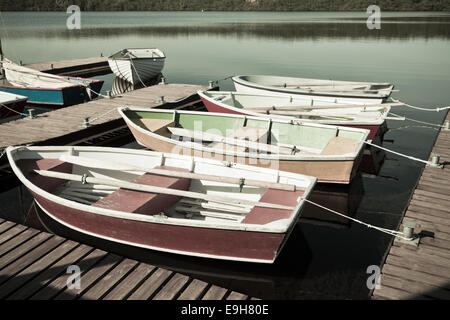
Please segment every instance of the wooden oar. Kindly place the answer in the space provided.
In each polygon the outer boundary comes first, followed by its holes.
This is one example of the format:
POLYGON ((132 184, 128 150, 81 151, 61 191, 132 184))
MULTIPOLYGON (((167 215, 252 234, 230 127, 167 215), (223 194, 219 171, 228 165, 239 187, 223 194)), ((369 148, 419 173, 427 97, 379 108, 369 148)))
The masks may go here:
POLYGON ((279 154, 291 154, 291 150, 273 145, 261 143, 245 140, 236 139, 208 133, 204 132, 198 132, 186 129, 169 127, 167 129, 174 135, 184 137, 192 138, 196 140, 205 141, 219 142, 232 145, 254 149, 260 151, 269 152, 279 154))
POLYGON ((165 194, 196 199, 201 199, 206 201, 210 201, 224 203, 230 203, 248 205, 276 209, 289 210, 293 211, 295 207, 263 202, 253 201, 228 197, 211 195, 188 191, 160 187, 141 184, 124 181, 90 177, 83 175, 70 174, 66 173, 42 170, 33 170, 38 174, 47 177, 72 181, 80 181, 84 183, 108 185, 130 190, 153 193, 160 194, 165 194))
POLYGON ((75 156, 63 155, 58 158, 62 161, 86 167, 122 171, 142 171, 148 173, 165 176, 203 180, 235 184, 241 186, 245 185, 289 191, 304 190, 304 188, 300 188, 295 185, 290 184, 276 183, 256 180, 241 178, 237 178, 204 174, 200 174, 189 172, 160 169, 150 169, 113 161, 109 160, 100 160, 91 158, 75 156))
POLYGON ((375 117, 370 115, 360 114, 349 114, 327 113, 306 112, 296 111, 281 111, 273 110, 275 111, 270 111, 270 114, 284 115, 299 116, 310 116, 334 118, 344 118, 352 120, 359 119, 372 119, 376 120, 380 119, 391 120, 400 120, 402 121, 406 119, 402 117, 375 117))
POLYGON ((359 104, 339 105, 338 104, 334 105, 323 105, 319 106, 309 105, 298 105, 272 106, 268 106, 249 108, 243 108, 246 110, 258 112, 262 112, 272 110, 294 111, 299 110, 303 110, 326 109, 341 109, 352 108, 363 109, 367 108, 386 107, 390 107, 401 106, 406 105, 403 103, 387 103, 383 104, 371 104, 363 105, 359 104))
POLYGON ((180 206, 175 208, 176 211, 181 212, 188 214, 195 214, 207 217, 217 218, 237 221, 243 219, 243 216, 236 215, 217 212, 214 212, 206 210, 202 210, 198 208, 194 208, 182 206, 180 206))

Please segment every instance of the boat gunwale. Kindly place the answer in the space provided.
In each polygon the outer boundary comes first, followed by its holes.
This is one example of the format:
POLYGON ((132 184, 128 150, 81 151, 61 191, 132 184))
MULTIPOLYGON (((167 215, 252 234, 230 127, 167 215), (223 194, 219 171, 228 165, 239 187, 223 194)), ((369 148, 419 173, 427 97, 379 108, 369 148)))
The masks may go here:
MULTIPOLYGON (((354 161, 362 151, 364 147, 364 143, 369 135, 370 131, 366 129, 362 129, 349 127, 328 125, 313 123, 309 122, 300 124, 298 120, 296 125, 301 125, 317 127, 329 129, 334 127, 338 131, 364 131, 363 139, 359 140, 357 150, 351 153, 340 155, 301 155, 267 154, 255 155, 249 152, 236 152, 225 149, 207 147, 197 145, 193 142, 189 143, 185 143, 169 138, 160 135, 143 128, 134 123, 123 111, 156 112, 171 113, 175 110, 165 109, 159 109, 155 110, 146 108, 130 107, 119 107, 118 111, 127 124, 132 126, 132 128, 137 130, 141 133, 157 139, 177 146, 205 152, 213 152, 229 156, 253 159, 288 161, 354 161)), ((262 120, 289 124, 293 121, 289 119, 270 119, 258 117, 242 115, 217 113, 209 112, 203 112, 207 116, 216 116, 242 118, 246 118, 252 120, 262 120)), ((176 111, 177 113, 194 114, 198 114, 198 112, 192 111, 176 111)))
POLYGON ((122 53, 124 50, 128 50, 126 51, 129 52, 129 50, 157 50, 163 54, 163 56, 157 57, 134 57, 133 60, 136 59, 166 59, 167 56, 166 55, 161 49, 157 48, 127 48, 122 50, 121 50, 113 54, 108 57, 108 60, 131 60, 131 58, 129 57, 113 57, 117 54, 118 54, 122 53))
MULTIPOLYGON (((218 100, 214 100, 211 96, 208 95, 209 91, 203 91, 199 90, 197 93, 200 97, 204 97, 209 101, 223 108, 236 112, 256 117, 260 117, 274 119, 291 119, 295 121, 316 123, 334 125, 338 124, 341 125, 381 125, 386 120, 381 117, 387 116, 391 109, 386 106, 387 110, 380 114, 380 118, 374 118, 375 121, 369 121, 366 119, 358 118, 358 115, 353 116, 349 115, 346 117, 353 118, 352 120, 331 120, 308 119, 298 118, 291 115, 287 115, 265 114, 252 111, 245 108, 241 108, 229 105, 218 100)), ((265 97, 263 96, 278 98, 283 98, 283 97, 274 95, 254 94, 244 93, 229 91, 216 91, 210 93, 217 94, 221 93, 228 94, 232 93, 238 95, 247 95, 265 97)), ((355 105, 355 108, 363 108, 365 105, 355 105)), ((334 117, 340 117, 344 118, 347 116, 343 115, 334 117)), ((311 116, 314 116, 314 113, 311 113, 311 116)))
MULTIPOLYGON (((97 214, 113 218, 151 223, 189 227, 232 230, 233 231, 247 231, 271 233, 286 233, 294 222, 300 215, 305 203, 305 198, 309 197, 314 187, 317 182, 317 178, 305 175, 245 165, 236 164, 235 168, 237 168, 263 172, 272 170, 282 176, 301 176, 302 180, 309 181, 308 185, 305 189, 303 195, 299 198, 294 210, 292 210, 289 219, 280 219, 289 221, 280 226, 277 219, 270 223, 261 225, 242 223, 225 223, 200 221, 181 218, 161 218, 157 216, 125 212, 87 205, 63 198, 42 189, 30 181, 16 164, 16 154, 24 150, 39 152, 39 150, 44 151, 66 152, 70 150, 105 151, 126 153, 132 152, 163 157, 170 157, 179 160, 181 157, 173 154, 149 151, 118 148, 86 147, 60 146, 62 147, 23 147, 25 146, 13 147, 10 146, 5 150, 11 167, 14 172, 21 182, 31 191, 48 200, 63 206, 69 207, 93 214, 97 214)), ((217 165, 221 162, 208 159, 186 156, 182 156, 183 160, 194 159, 195 162, 199 161, 217 165)), ((222 162, 223 167, 228 165, 222 162)))
MULTIPOLYGON (((394 85, 389 86, 387 90, 381 90, 389 92, 384 94, 379 93, 373 94, 366 93, 356 94, 351 94, 343 92, 312 91, 297 89, 290 89, 281 87, 277 88, 268 85, 264 85, 242 79, 242 77, 259 76, 276 77, 283 78, 285 77, 270 75, 238 75, 231 78, 233 82, 250 88, 262 90, 287 94, 311 95, 316 96, 337 97, 341 97, 357 99, 387 99, 391 94, 391 90, 394 90, 394 85)), ((347 81, 331 80, 337 82, 345 82, 347 81)), ((308 79, 310 80, 318 80, 320 79, 308 79)), ((298 78, 303 79, 308 80, 307 78, 298 78)), ((368 81, 367 84, 371 84, 368 81)))

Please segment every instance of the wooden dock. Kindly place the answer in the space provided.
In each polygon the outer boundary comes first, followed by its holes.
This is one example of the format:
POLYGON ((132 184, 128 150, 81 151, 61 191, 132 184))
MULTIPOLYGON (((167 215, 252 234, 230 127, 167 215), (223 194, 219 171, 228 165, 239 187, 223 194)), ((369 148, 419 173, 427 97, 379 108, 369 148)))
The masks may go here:
POLYGON ((70 300, 74 299, 93 300, 223 300, 246 300, 252 297, 221 287, 175 272, 123 257, 110 253, 51 234, 0 219, 0 300, 70 300), (72 280, 73 274, 69 266, 78 266, 81 273, 79 279, 79 288, 75 288, 76 281, 72 280))
POLYGON ((206 86, 182 84, 160 84, 153 86, 126 93, 111 99, 105 98, 40 114, 33 118, 24 118, 0 124, 0 150, 8 146, 19 145, 73 145, 87 136, 91 137, 98 133, 103 133, 127 127, 116 109, 121 106, 133 106, 154 108, 164 106, 160 99, 163 95, 169 109, 177 105, 183 106, 199 102, 201 98, 195 93, 199 90, 207 90, 206 86), (178 100, 185 97, 189 97, 176 104, 169 102, 178 100), (83 125, 89 117, 89 127, 83 125))
POLYGON ((29 64, 25 65, 27 67, 43 72, 60 75, 76 76, 81 77, 88 77, 96 75, 102 75, 111 73, 111 70, 108 64, 108 57, 93 57, 89 58, 68 60, 45 62, 29 64))
MULTIPOLYGON (((377 299, 450 299, 450 130, 441 130, 434 145, 432 152, 441 156, 440 163, 444 163, 444 168, 425 167, 423 171, 402 221, 399 230, 403 230, 403 223, 414 222, 417 226, 414 232, 421 236, 419 246, 415 246, 394 241, 388 253, 382 269, 381 282, 381 287, 374 290, 372 298, 377 299)), ((445 119, 450 121, 450 112, 445 119)))

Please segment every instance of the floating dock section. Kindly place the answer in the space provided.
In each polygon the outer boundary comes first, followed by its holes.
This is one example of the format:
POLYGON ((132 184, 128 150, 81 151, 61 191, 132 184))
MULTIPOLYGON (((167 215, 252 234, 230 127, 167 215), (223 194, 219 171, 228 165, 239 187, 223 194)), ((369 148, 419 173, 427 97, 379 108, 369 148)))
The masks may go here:
MULTIPOLYGON (((443 168, 427 166, 422 173, 404 216, 399 231, 405 226, 416 224, 413 233, 420 237, 419 242, 404 243, 400 241, 394 241, 387 255, 382 271, 380 287, 373 291, 373 299, 450 299, 450 130, 443 129, 439 132, 430 157, 439 154, 443 168)), ((445 121, 450 121, 450 114, 448 113, 445 121)))

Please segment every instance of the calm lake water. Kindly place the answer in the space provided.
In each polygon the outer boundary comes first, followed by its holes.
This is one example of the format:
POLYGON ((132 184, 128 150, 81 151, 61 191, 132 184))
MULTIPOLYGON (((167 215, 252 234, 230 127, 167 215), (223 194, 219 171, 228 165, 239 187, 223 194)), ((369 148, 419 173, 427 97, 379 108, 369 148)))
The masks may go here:
MULTIPOLYGON (((66 30, 66 13, 33 13, 9 12, 1 14, 0 34, 5 55, 10 59, 26 63, 107 55, 128 47, 157 47, 165 51, 167 58, 163 74, 169 82, 200 84, 238 74, 268 74, 358 81, 391 82, 400 90, 394 97, 413 105, 429 108, 450 105, 450 13, 382 13, 381 30, 369 30, 366 26, 367 13, 363 12, 336 13, 163 12, 81 13, 81 30, 66 30)), ((277 299, 367 299, 369 291, 366 285, 368 266, 381 264, 391 237, 355 223, 336 222, 331 215, 328 223, 300 221, 276 263, 268 266, 241 263, 219 262, 112 247, 107 243, 94 244, 133 257, 139 257, 153 264, 164 266, 258 297, 277 299)), ((335 190, 324 195, 329 198, 340 198, 339 203, 352 203, 353 217, 386 228, 396 228, 422 167, 419 163, 388 154, 377 177, 365 176, 348 190, 335 190), (363 193, 361 200, 353 194, 363 193)), ((388 125, 391 129, 385 136, 384 146, 420 158, 428 158, 437 130, 410 122, 389 121, 388 125)), ((423 112, 398 106, 393 112, 411 118, 432 123, 442 123, 444 113, 423 112)), ((0 216, 14 217, 19 211, 17 201, 10 201, 0 211, 0 216)), ((1 195, 1 199, 18 199, 17 188, 1 195)), ((114 76, 108 75, 100 77, 106 81, 103 90, 110 90, 114 76)), ((221 90, 233 89, 230 80, 220 82, 221 90)), ((330 206, 337 202, 329 201, 330 206)))

